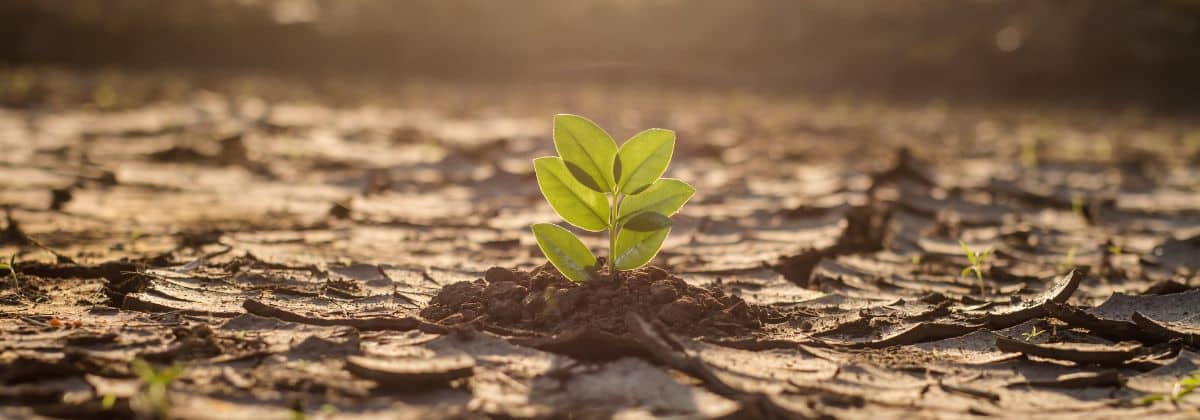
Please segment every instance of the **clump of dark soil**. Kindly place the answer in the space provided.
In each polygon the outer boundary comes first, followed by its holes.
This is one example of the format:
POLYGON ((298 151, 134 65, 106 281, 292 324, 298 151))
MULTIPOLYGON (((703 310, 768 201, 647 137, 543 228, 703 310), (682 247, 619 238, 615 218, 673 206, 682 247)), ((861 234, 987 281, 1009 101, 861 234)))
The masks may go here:
POLYGON ((444 324, 454 324, 475 321, 502 327, 553 333, 589 327, 617 335, 626 334, 625 318, 627 313, 635 312, 644 318, 658 320, 674 332, 694 336, 726 336, 744 334, 762 328, 765 323, 778 322, 784 318, 772 308, 748 304, 739 297, 718 290, 695 287, 659 267, 648 267, 619 273, 615 276, 603 274, 596 280, 581 284, 572 283, 548 263, 527 272, 495 267, 488 269, 483 279, 452 284, 443 288, 420 313, 424 318, 444 324))

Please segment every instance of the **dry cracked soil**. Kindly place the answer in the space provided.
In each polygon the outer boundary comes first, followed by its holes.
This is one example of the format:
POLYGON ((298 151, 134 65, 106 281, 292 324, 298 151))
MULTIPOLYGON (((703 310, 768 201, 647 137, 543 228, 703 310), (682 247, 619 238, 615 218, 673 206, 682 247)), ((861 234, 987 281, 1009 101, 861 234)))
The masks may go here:
MULTIPOLYGON (((1200 127, 1191 119, 1146 113, 988 105, 955 107, 760 96, 739 93, 610 87, 424 85, 400 90, 385 105, 200 89, 179 97, 103 108, 70 99, 83 82, 64 76, 60 102, 0 110, 0 255, 15 255, 13 269, 0 271, 0 418, 489 418, 958 418, 978 416, 1057 418, 1200 417, 1200 392, 1181 395, 1180 381, 1200 368, 1200 127), (553 153, 549 116, 560 111, 589 115, 622 139, 648 125, 676 129, 680 138, 670 174, 698 187, 652 266, 578 287, 547 266, 527 229, 531 223, 557 220, 538 192, 529 159, 553 153), (183 369, 160 396, 130 367, 134 359, 183 369), (982 282, 969 274, 960 239, 975 250, 992 250, 981 266, 982 282)), ((584 234, 598 252, 604 239, 584 234)))

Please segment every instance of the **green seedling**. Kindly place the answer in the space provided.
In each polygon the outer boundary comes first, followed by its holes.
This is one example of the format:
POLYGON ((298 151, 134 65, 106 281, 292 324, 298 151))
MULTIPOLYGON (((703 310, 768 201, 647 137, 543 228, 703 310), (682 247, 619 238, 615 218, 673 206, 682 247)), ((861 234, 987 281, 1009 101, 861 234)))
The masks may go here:
POLYGON ((1020 334, 1025 337, 1025 341, 1029 341, 1046 332, 1046 330, 1039 330, 1036 325, 1032 327, 1031 331, 1026 333, 1020 334))
POLYGON ((980 252, 973 252, 966 243, 960 240, 959 242, 971 265, 962 270, 960 277, 964 277, 973 272, 978 281, 981 293, 984 293, 983 270, 983 266, 986 262, 986 260, 992 253, 991 249, 980 252))
POLYGON ((155 368, 142 359, 134 359, 130 365, 130 369, 139 379, 141 383, 140 399, 152 409, 158 418, 167 418, 171 407, 167 388, 185 371, 184 365, 176 364, 160 368, 155 368))
POLYGON ((104 410, 111 410, 115 405, 117 398, 115 394, 109 393, 104 395, 101 401, 101 408, 104 410))
POLYGON ((16 273, 15 266, 15 262, 16 254, 12 254, 9 259, 7 263, 0 263, 0 270, 8 270, 10 274, 12 281, 14 290, 19 290, 19 280, 16 273))
POLYGON ((1123 252, 1122 246, 1115 244, 1107 246, 1107 249, 1110 254, 1116 256, 1121 256, 1123 252))
POLYGON ((1169 394, 1152 394, 1144 397, 1139 400, 1143 405, 1165 400, 1178 401, 1200 388, 1200 370, 1197 370, 1177 381, 1169 394))
POLYGON ((1083 197, 1078 195, 1074 195, 1071 199, 1071 203, 1072 213, 1081 218, 1086 219, 1086 215, 1084 211, 1084 204, 1083 197))
MULTIPOLYGON (((555 212, 569 224, 590 232, 608 231, 609 242, 607 266, 610 276, 620 270, 630 270, 647 264, 658 252, 671 229, 670 218, 694 195, 694 188, 681 180, 661 177, 671 160, 675 143, 675 132, 663 129, 649 129, 636 134, 619 147, 607 132, 588 119, 574 115, 561 114, 554 117, 553 140, 559 156, 542 157, 533 160, 535 173, 541 191, 555 212)), ((532 230, 541 250, 562 274, 578 284, 597 278, 599 271, 598 260, 581 240, 564 228, 550 223, 532 224, 532 230)))
POLYGON ((1064 260, 1058 267, 1059 271, 1063 271, 1075 268, 1075 260, 1076 254, 1078 250, 1078 245, 1073 245, 1069 250, 1064 260))
POLYGON ((1020 161, 1023 167, 1028 168, 1036 167, 1039 159, 1037 154, 1038 144, 1038 138, 1032 137, 1027 140, 1021 142, 1020 161))

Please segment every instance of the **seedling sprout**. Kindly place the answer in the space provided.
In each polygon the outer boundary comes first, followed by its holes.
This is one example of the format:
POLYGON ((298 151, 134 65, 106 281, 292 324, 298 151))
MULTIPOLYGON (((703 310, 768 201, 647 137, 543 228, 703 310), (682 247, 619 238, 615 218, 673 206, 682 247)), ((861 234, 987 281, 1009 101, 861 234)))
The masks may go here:
POLYGON ((134 359, 129 366, 133 373, 137 375, 141 383, 141 392, 139 396, 144 404, 149 405, 149 409, 153 410, 158 418, 168 418, 171 406, 167 391, 170 385, 182 374, 185 369, 184 365, 176 364, 160 368, 155 368, 142 359, 134 359))
POLYGON ((1069 250, 1063 262, 1058 267, 1060 271, 1064 271, 1070 269, 1075 268, 1075 260, 1076 254, 1078 250, 1078 245, 1073 245, 1069 250))
POLYGON ((982 270, 987 258, 991 255, 992 251, 990 249, 982 252, 973 252, 966 243, 960 240, 959 242, 970 263, 970 265, 962 270, 960 277, 964 277, 973 272, 978 281, 981 293, 984 293, 984 286, 982 270))
POLYGON ((0 269, 7 270, 9 271, 13 286, 14 290, 19 289, 19 280, 16 273, 15 266, 15 262, 16 254, 12 254, 9 258, 7 263, 0 263, 0 269))
POLYGON ((1142 404, 1149 404, 1154 402, 1167 400, 1174 401, 1178 401, 1192 393, 1198 388, 1200 388, 1200 369, 1188 375, 1181 378, 1173 385, 1172 390, 1169 394, 1152 394, 1144 397, 1139 400, 1142 404))
POLYGON ((1025 341, 1029 341, 1046 332, 1046 330, 1039 330, 1036 325, 1032 327, 1031 331, 1026 333, 1021 334, 1025 337, 1025 341))
MULTIPOLYGON (((610 274, 643 266, 657 254, 671 228, 671 217, 694 195, 695 189, 681 180, 661 177, 672 159, 676 133, 669 130, 653 128, 638 133, 619 147, 607 132, 588 119, 575 115, 561 114, 554 117, 553 140, 559 155, 534 159, 534 169, 540 189, 554 211, 568 223, 586 231, 607 231, 609 240, 607 267, 610 274)), ((578 283, 594 279, 599 269, 597 259, 583 242, 569 231, 555 224, 539 223, 531 227, 540 248, 554 266, 565 276, 578 283)))

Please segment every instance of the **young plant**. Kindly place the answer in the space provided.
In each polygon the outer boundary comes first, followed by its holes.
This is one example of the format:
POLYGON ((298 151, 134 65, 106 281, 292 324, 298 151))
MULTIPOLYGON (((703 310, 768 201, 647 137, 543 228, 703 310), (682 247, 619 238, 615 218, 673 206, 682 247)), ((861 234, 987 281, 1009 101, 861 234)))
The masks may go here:
POLYGON ((960 277, 966 277, 969 273, 973 272, 977 278, 980 288, 982 294, 984 291, 984 286, 982 270, 987 258, 991 255, 992 251, 990 249, 982 252, 973 252, 966 243, 960 240, 959 242, 971 265, 962 270, 960 277))
POLYGON ((1117 244, 1112 244, 1107 247, 1107 251, 1108 251, 1110 255, 1117 256, 1121 256, 1123 252, 1123 250, 1121 246, 1117 244))
POLYGON ((1046 332, 1046 330, 1039 330, 1036 325, 1032 327, 1031 331, 1026 333, 1020 334, 1025 337, 1025 341, 1029 341, 1046 332))
POLYGON ((1078 249, 1078 245, 1072 245, 1065 257, 1064 261, 1060 263, 1058 267, 1059 271, 1063 271, 1075 268, 1075 259, 1078 249))
POLYGON ((0 263, 0 270, 5 270, 9 271, 11 277, 14 290, 19 290, 20 286, 15 267, 15 262, 16 254, 12 254, 9 258, 7 263, 0 263))
POLYGON ((177 364, 157 369, 145 361, 139 358, 132 361, 130 365, 132 372, 138 376, 141 383, 141 390, 139 397, 142 403, 148 405, 148 409, 153 410, 157 418, 168 418, 171 405, 167 391, 170 385, 182 374, 185 369, 183 365, 177 364))
MULTIPOLYGON (((591 121, 581 116, 562 114, 554 116, 553 139, 558 155, 534 159, 535 174, 541 191, 555 212, 571 225, 590 232, 607 231, 609 240, 607 267, 610 274, 643 266, 657 254, 671 228, 670 216, 676 213, 694 194, 694 188, 679 179, 661 178, 672 158, 676 133, 663 129, 649 129, 636 134, 619 147, 608 133, 591 121)), ((531 227, 540 248, 550 261, 564 276, 578 283, 595 279, 599 271, 597 259, 583 242, 566 229, 551 223, 537 223, 531 227)))
POLYGON ((1170 394, 1153 394, 1145 396, 1138 401, 1143 404, 1149 404, 1154 402, 1167 400, 1174 401, 1178 401, 1182 399, 1200 388, 1200 370, 1197 370, 1179 379, 1174 385, 1170 394))
POLYGON ((1071 199, 1071 203, 1072 213, 1078 217, 1082 219, 1087 219, 1084 205, 1083 197, 1079 195, 1073 195, 1071 199))

